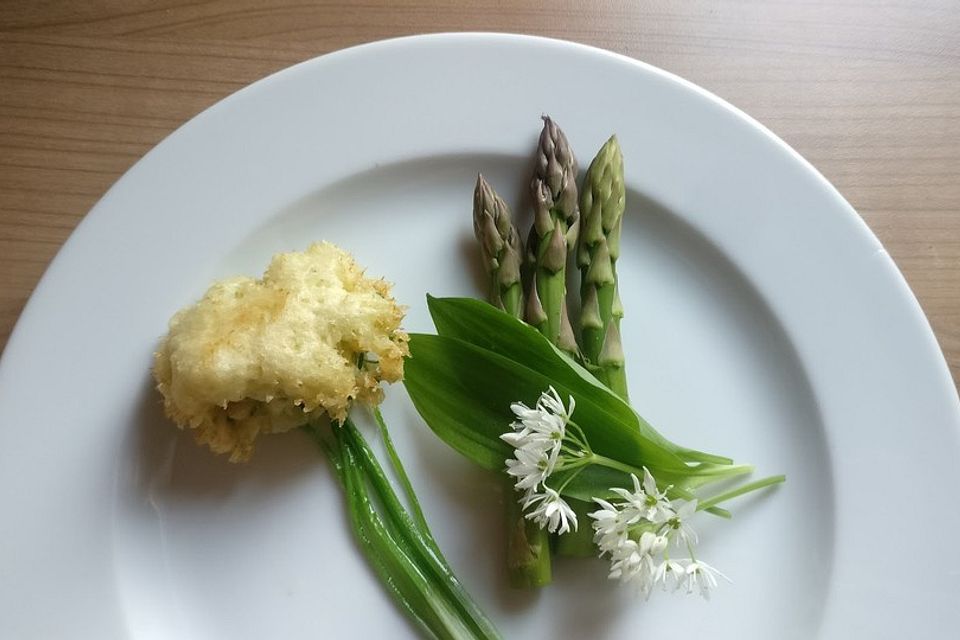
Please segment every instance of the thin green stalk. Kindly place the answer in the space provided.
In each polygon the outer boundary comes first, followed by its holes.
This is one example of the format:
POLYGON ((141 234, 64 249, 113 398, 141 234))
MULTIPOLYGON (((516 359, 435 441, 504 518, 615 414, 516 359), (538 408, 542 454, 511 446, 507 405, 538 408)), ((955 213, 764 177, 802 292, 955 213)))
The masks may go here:
MULTIPOLYGON (((643 470, 607 457, 594 453, 592 453, 592 463, 637 476, 639 479, 643 474, 643 470)), ((752 465, 732 465, 726 469, 718 469, 715 473, 717 479, 739 475, 752 471, 752 465)), ((701 508, 719 517, 730 518, 730 513, 711 504, 701 508)), ((677 487, 671 487, 670 492, 687 500, 691 500, 696 497, 688 491, 677 487)))
POLYGON ((384 419, 380 410, 379 406, 375 406, 373 412, 381 437, 385 445, 391 464, 405 494, 414 518, 421 529, 431 542, 435 542, 409 478, 394 446, 384 419))
POLYGON ((505 486, 505 521, 507 529, 507 573, 510 586, 517 589, 526 589, 543 587, 551 582, 552 577, 549 538, 549 534, 536 523, 526 518, 512 483, 507 482, 505 486))
MULTIPOLYGON (((390 483, 369 446, 349 419, 344 422, 342 429, 344 437, 353 450, 355 457, 363 467, 369 482, 384 508, 388 523, 407 546, 414 552, 421 546, 428 548, 424 558, 431 563, 438 563, 444 574, 450 574, 450 569, 431 536, 416 525, 412 517, 408 514, 392 489, 390 483)), ((447 575, 441 576, 446 579, 447 575)))
POLYGON ((698 510, 711 508, 715 505, 754 491, 785 482, 785 475, 775 475, 752 482, 735 488, 703 501, 698 504, 698 510))
MULTIPOLYGON (((668 498, 673 499, 679 498, 690 501, 698 498, 689 491, 675 487, 669 487, 667 494, 668 498)), ((703 510, 713 515, 727 519, 731 519, 732 515, 728 510, 715 506, 711 506, 704 509, 703 510)))

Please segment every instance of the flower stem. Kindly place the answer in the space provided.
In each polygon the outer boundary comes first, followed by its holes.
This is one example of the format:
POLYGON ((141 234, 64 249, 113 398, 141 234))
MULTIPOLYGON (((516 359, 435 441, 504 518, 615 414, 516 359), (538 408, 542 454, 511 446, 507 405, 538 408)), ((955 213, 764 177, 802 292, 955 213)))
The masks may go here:
POLYGON ((585 465, 579 465, 564 481, 559 488, 556 489, 557 493, 562 493, 568 484, 578 475, 585 469, 585 465))
POLYGON ((403 489, 415 520, 432 542, 433 537, 425 518, 420 505, 408 476, 396 451, 379 407, 375 406, 373 412, 382 439, 385 445, 389 459, 403 489))
POLYGON ((618 461, 596 453, 593 453, 591 457, 591 462, 605 467, 641 477, 643 476, 643 470, 639 468, 618 461))
POLYGON ((568 471, 574 469, 581 469, 595 462, 589 457, 576 458, 571 462, 559 462, 554 469, 554 474, 563 471, 568 471))
MULTIPOLYGON (((642 477, 643 470, 607 457, 599 454, 593 453, 590 458, 591 462, 603 466, 626 473, 642 477)), ((724 477, 746 473, 753 469, 751 465, 732 465, 726 470, 718 469, 716 473, 719 477, 724 477)), ((700 505, 698 510, 705 510, 715 515, 726 518, 730 518, 730 513, 725 510, 718 508, 713 504, 705 506, 700 505)), ((681 497, 688 500, 692 500, 695 496, 688 491, 675 487, 671 489, 681 497)))
POLYGON ((586 436, 582 429, 575 421, 568 419, 567 423, 567 427, 572 427, 575 433, 568 433, 567 437, 580 447, 584 451, 588 453, 593 453, 590 447, 586 436))
POLYGON ((698 510, 704 510, 731 499, 754 491, 785 482, 786 477, 782 474, 761 479, 735 488, 703 501, 698 504, 698 510))

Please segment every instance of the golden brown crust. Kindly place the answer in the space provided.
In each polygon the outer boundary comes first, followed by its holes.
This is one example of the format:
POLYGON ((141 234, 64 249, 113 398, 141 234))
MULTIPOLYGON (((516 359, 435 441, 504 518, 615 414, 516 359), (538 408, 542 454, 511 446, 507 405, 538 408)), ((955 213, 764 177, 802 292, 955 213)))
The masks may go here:
POLYGON ((367 278, 351 256, 330 243, 314 244, 304 252, 276 255, 261 280, 239 277, 214 283, 199 302, 177 313, 170 321, 169 332, 156 352, 153 373, 170 419, 193 432, 196 440, 218 453, 229 453, 231 461, 246 461, 253 452, 255 439, 261 434, 277 433, 293 429, 322 414, 338 420, 345 418, 353 400, 375 405, 382 400, 381 382, 397 382, 403 377, 403 359, 409 354, 406 334, 399 328, 405 312, 390 295, 390 285, 383 280, 367 278))

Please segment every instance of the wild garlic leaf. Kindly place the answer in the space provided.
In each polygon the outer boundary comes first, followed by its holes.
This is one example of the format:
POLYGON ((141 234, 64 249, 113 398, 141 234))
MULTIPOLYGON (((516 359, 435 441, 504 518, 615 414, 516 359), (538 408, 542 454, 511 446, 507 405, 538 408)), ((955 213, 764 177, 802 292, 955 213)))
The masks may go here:
POLYGON ((544 371, 533 369, 504 355, 455 338, 424 334, 411 334, 410 339, 411 358, 406 362, 405 385, 415 406, 432 430, 453 448, 486 468, 501 470, 512 451, 500 438, 514 418, 509 405, 518 401, 533 405, 544 389, 553 385, 563 399, 571 395, 576 399, 578 420, 595 452, 636 466, 645 465, 660 470, 684 473, 689 469, 680 458, 662 444, 661 439, 651 440, 637 426, 636 422, 624 420, 622 411, 611 411, 610 395, 578 376, 558 375, 558 366, 544 371))
POLYGON ((610 419, 633 425, 645 438, 686 459, 683 453, 687 450, 672 443, 660 434, 625 402, 604 386, 587 370, 557 348, 536 329, 483 301, 467 298, 437 298, 427 295, 428 307, 439 335, 459 339, 509 358, 548 377, 557 385, 562 384, 578 391, 575 397, 579 404, 582 394, 592 398, 610 415, 610 419))

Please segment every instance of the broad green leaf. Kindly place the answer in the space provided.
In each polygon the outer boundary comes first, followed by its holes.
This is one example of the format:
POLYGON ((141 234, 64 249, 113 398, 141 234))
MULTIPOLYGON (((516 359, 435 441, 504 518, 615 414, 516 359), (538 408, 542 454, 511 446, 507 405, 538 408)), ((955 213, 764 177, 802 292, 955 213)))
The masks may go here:
POLYGON ((578 391, 573 395, 579 404, 582 395, 590 397, 608 414, 608 419, 631 424, 646 438, 686 459, 685 450, 670 442, 660 434, 625 402, 601 383, 587 370, 558 349, 536 329, 487 303, 469 298, 436 298, 428 295, 428 306, 438 332, 442 336, 456 338, 504 356, 542 374, 551 380, 555 387, 561 384, 578 391))
POLYGON ((499 438, 510 422, 509 399, 505 406, 501 397, 490 398, 490 388, 483 384, 476 385, 469 377, 472 367, 464 368, 456 349, 444 349, 445 345, 454 341, 436 336, 422 336, 415 334, 410 338, 411 356, 405 363, 404 385, 416 409, 427 424, 443 441, 463 455, 486 468, 499 471, 503 469, 505 460, 511 455, 511 448, 499 438))
POLYGON ((500 470, 512 452, 498 437, 508 430, 513 417, 510 405, 518 401, 533 406, 542 392, 552 384, 563 399, 571 395, 576 399, 575 421, 584 431, 594 452, 634 466, 685 474, 690 471, 683 461, 658 441, 649 439, 637 428, 636 423, 623 420, 617 412, 611 413, 606 394, 597 395, 597 388, 578 376, 545 374, 500 354, 455 338, 414 333, 410 338, 411 357, 406 363, 405 384, 416 408, 434 432, 456 450, 484 467, 500 470))
MULTIPOLYGON (((631 471, 639 475, 643 466, 648 468, 662 484, 671 486, 672 497, 691 498, 694 490, 720 480, 751 472, 750 465, 735 465, 728 458, 681 447, 664 438, 625 402, 600 383, 591 373, 560 351, 535 329, 484 302, 462 298, 428 298, 428 305, 439 335, 413 334, 410 340, 411 358, 406 361, 405 385, 415 406, 432 430, 454 449, 487 469, 502 471, 513 449, 500 440, 514 418, 509 405, 518 401, 533 407, 542 392, 552 385, 563 399, 571 395, 577 400, 573 420, 582 428, 594 453, 609 459, 574 471, 558 472, 555 480, 567 496, 587 500, 596 497, 611 497, 611 487, 632 487, 631 471)), ((709 511, 726 517, 729 513, 713 505, 709 511)))

